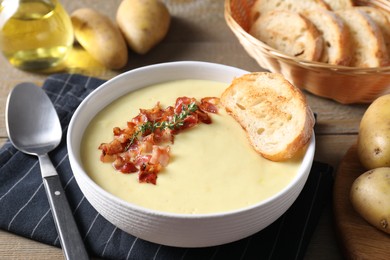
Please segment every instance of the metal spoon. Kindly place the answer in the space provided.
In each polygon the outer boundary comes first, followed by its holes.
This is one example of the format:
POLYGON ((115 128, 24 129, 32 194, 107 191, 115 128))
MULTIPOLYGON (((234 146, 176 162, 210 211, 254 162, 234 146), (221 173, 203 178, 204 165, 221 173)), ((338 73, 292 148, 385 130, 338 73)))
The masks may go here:
POLYGON ((51 101, 44 91, 39 87, 31 83, 23 83, 16 86, 11 92, 8 97, 6 109, 6 126, 8 134, 10 140, 16 148, 25 153, 38 156, 43 180, 62 248, 66 259, 89 259, 85 248, 74 219, 64 191, 61 185, 59 177, 48 156, 47 153, 57 147, 61 140, 62 135, 62 131, 58 116, 51 101))

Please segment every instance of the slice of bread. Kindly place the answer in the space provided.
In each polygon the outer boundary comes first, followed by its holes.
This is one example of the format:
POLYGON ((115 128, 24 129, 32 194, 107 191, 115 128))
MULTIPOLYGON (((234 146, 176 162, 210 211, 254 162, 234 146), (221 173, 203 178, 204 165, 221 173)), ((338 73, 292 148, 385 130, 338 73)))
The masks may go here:
POLYGON ((311 138, 314 124, 314 119, 313 114, 306 101, 305 97, 301 91, 295 87, 280 74, 265 72, 254 72, 242 76, 233 80, 231 84, 223 93, 221 97, 221 104, 225 107, 226 111, 234 117, 246 131, 249 141, 256 151, 266 158, 273 161, 282 161, 291 158, 307 144, 311 138))
POLYGON ((261 16, 268 12, 276 10, 282 10, 294 12, 299 12, 310 9, 322 8, 325 9, 330 9, 328 5, 322 0, 257 0, 254 4, 251 9, 251 13, 250 14, 252 22, 256 20, 261 16))
POLYGON ((343 20, 348 27, 350 32, 351 40, 352 58, 350 66, 357 67, 375 67, 386 66, 388 63, 388 54, 383 36, 379 28, 371 18, 364 12, 356 8, 352 8, 335 11, 343 20))
POLYGON ((390 16, 387 16, 387 14, 377 8, 369 6, 359 6, 358 9, 366 13, 377 25, 380 29, 384 38, 385 43, 387 48, 388 54, 390 53, 390 22, 388 19, 390 16))
POLYGON ((350 38, 348 29, 341 18, 337 15, 334 12, 322 9, 317 9, 315 10, 305 11, 301 13, 312 22, 316 27, 321 34, 323 39, 323 49, 321 57, 319 61, 335 65, 341 65, 348 66, 351 60, 350 38))
POLYGON ((276 11, 271 11, 259 17, 251 27, 249 33, 256 38, 274 48, 288 55, 310 61, 318 61, 322 53, 323 43, 322 37, 313 24, 309 20, 298 13, 287 11, 274 10, 276 11))
POLYGON ((323 0, 330 8, 332 10, 338 10, 350 8, 354 6, 354 4, 352 0, 323 0))

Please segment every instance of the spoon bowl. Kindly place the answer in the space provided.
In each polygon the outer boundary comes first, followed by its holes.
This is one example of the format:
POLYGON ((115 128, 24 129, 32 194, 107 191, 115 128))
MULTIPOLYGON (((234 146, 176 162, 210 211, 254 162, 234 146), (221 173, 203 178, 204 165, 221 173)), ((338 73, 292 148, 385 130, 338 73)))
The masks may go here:
POLYGON ((22 83, 14 88, 10 95, 8 100, 6 117, 7 125, 7 130, 10 140, 16 148, 25 153, 35 155, 40 155, 45 154, 57 147, 61 140, 62 135, 62 131, 59 119, 53 106, 48 96, 36 86, 28 83, 22 83), (26 110, 22 111, 24 107, 26 110))
POLYGON ((44 91, 39 87, 31 83, 23 83, 16 86, 11 92, 8 97, 6 109, 6 127, 10 141, 16 148, 25 153, 38 156, 44 185, 47 195, 62 248, 66 259, 89 259, 74 219, 58 175, 54 167, 49 158, 48 153, 58 146, 62 137, 62 128, 56 111, 51 101, 44 91))

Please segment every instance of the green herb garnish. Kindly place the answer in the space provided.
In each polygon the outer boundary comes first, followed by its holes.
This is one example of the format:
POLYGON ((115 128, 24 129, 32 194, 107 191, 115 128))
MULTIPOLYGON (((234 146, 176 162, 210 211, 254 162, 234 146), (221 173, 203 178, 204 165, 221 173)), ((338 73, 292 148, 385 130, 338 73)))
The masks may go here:
POLYGON ((183 126, 184 125, 184 121, 188 115, 189 116, 192 113, 199 109, 198 108, 198 107, 194 101, 187 106, 183 104, 182 110, 180 114, 174 114, 173 118, 171 120, 167 121, 153 122, 149 121, 141 125, 139 125, 137 131, 135 131, 126 147, 125 150, 128 150, 129 148, 140 135, 144 135, 147 131, 152 133, 156 131, 157 129, 162 130, 168 129, 172 130, 177 129, 183 126))

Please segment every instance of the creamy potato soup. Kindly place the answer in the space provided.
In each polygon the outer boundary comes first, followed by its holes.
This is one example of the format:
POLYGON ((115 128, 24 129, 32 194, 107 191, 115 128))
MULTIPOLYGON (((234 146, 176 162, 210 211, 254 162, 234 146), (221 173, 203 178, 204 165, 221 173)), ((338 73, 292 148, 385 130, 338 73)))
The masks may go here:
POLYGON ((187 214, 198 214, 224 212, 249 206, 268 198, 287 186, 296 175, 302 160, 302 156, 285 162, 272 162, 261 157, 251 146, 244 131, 238 123, 221 108, 217 114, 210 114, 213 124, 200 124, 184 131, 175 136, 174 144, 170 144, 170 162, 158 175, 156 186, 149 183, 138 183, 138 173, 124 174, 114 169, 110 163, 104 163, 99 160, 101 152, 98 148, 100 144, 110 142, 113 138, 113 127, 126 127, 126 123, 138 114, 140 108, 150 109, 160 102, 162 107, 173 106, 177 97, 185 96, 200 99, 204 97, 219 97, 228 84, 201 80, 179 80, 155 85, 135 91, 120 98, 102 110, 90 123, 84 135, 81 150, 84 167, 89 176, 100 186, 107 191, 124 200, 140 206, 160 211, 187 214))

